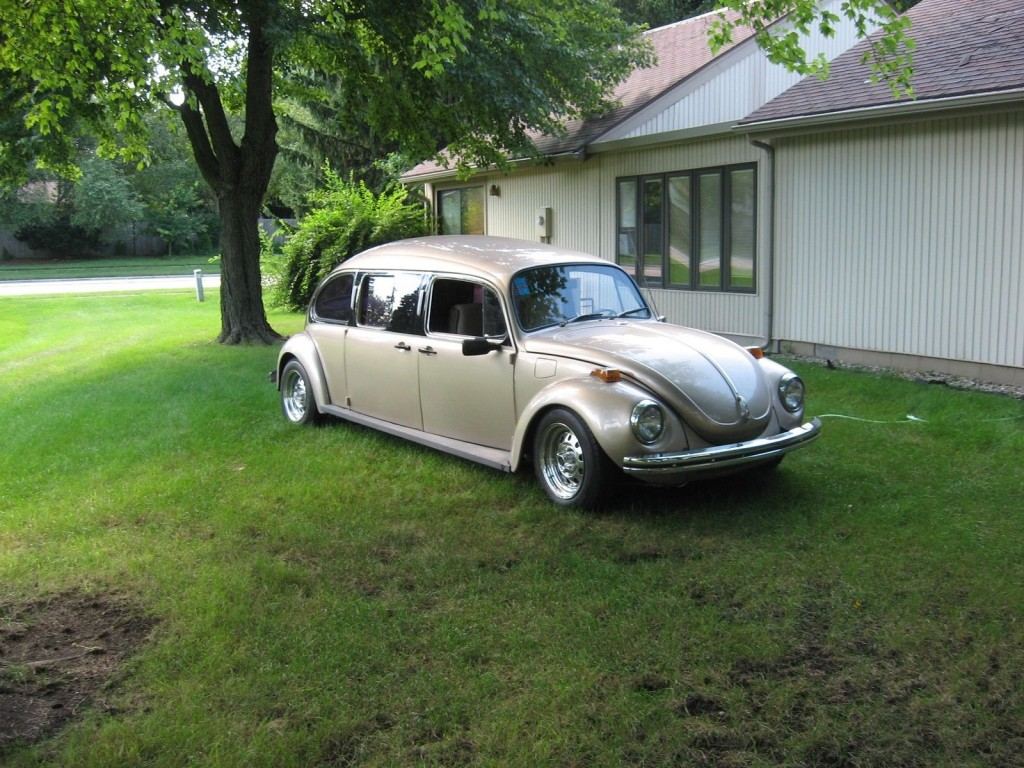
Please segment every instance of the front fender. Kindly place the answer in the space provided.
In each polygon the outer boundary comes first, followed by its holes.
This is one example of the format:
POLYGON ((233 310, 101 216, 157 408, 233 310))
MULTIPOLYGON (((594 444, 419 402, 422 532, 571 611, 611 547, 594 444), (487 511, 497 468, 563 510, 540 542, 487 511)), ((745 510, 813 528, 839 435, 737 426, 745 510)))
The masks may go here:
POLYGON ((322 406, 328 404, 330 400, 325 377, 316 347, 311 337, 303 331, 290 337, 283 346, 279 354, 277 365, 277 388, 281 387, 281 375, 284 367, 290 359, 297 359, 306 371, 310 379, 318 410, 322 410, 322 406))
POLYGON ((630 424, 630 418, 635 403, 647 399, 654 399, 650 393, 638 386, 625 380, 614 383, 607 383, 593 376, 562 379, 542 389, 529 402, 520 414, 513 440, 511 461, 512 471, 517 470, 525 453, 530 447, 532 427, 542 412, 553 407, 560 407, 573 411, 584 421, 605 453, 620 468, 626 455, 667 450, 683 450, 689 446, 683 427, 671 410, 664 406, 666 424, 663 436, 652 446, 643 445, 634 437, 630 424))
POLYGON ((759 360, 760 366, 764 373, 772 394, 772 401, 775 412, 782 430, 787 430, 795 428, 802 424, 804 419, 804 413, 803 409, 795 413, 790 412, 783 408, 779 400, 778 387, 781 378, 786 374, 793 373, 790 369, 766 357, 759 360))

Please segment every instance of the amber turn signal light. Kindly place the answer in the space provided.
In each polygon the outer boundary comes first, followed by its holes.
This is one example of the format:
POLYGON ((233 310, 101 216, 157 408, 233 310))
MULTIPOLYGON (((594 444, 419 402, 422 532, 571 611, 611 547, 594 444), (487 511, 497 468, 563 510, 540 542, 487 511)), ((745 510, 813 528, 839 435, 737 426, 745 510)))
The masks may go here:
POLYGON ((598 378, 607 383, 612 383, 619 382, 622 377, 620 370, 612 368, 598 368, 591 371, 591 375, 598 378))
POLYGON ((748 347, 747 350, 755 359, 761 359, 765 357, 763 348, 754 346, 756 347, 748 347))

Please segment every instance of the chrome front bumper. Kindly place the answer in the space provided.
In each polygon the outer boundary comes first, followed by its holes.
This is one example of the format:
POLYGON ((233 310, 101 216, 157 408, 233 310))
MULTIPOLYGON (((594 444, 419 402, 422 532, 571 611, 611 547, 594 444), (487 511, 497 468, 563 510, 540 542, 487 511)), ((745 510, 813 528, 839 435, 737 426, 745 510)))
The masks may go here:
POLYGON ((800 426, 770 437, 758 438, 744 442, 673 453, 626 456, 623 461, 623 470, 632 476, 655 482, 684 481, 695 475, 709 475, 748 464, 763 463, 809 443, 819 436, 821 428, 820 420, 815 418, 800 426))

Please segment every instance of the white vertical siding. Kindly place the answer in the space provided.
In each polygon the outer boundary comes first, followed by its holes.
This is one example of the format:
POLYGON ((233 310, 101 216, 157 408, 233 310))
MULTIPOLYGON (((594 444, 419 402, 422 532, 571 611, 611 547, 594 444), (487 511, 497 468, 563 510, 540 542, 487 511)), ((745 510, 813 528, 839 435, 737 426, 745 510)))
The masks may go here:
POLYGON ((566 161, 550 167, 518 172, 510 176, 489 178, 488 185, 497 184, 500 189, 500 196, 487 196, 487 234, 538 240, 535 219, 537 208, 548 207, 552 209, 552 243, 558 246, 596 254, 599 249, 599 237, 603 226, 600 199, 600 172, 597 162, 566 161))
POLYGON ((778 223, 776 337, 850 348, 1024 367, 1024 232, 1024 114, 1017 112, 848 131, 778 140, 778 223))

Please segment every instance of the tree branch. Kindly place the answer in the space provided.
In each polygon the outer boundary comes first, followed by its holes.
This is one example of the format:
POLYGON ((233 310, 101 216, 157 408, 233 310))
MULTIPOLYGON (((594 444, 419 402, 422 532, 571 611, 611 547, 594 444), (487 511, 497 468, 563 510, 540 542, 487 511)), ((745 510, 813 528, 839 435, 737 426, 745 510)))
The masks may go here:
POLYGON ((204 178, 214 191, 218 191, 222 182, 219 163, 212 147, 201 116, 199 112, 191 107, 187 101, 180 106, 176 108, 181 116, 188 137, 199 169, 204 178))
POLYGON ((273 109, 273 69, 274 45, 267 37, 264 28, 265 18, 250 19, 247 49, 245 131, 242 143, 243 151, 244 176, 247 183, 254 188, 258 188, 261 195, 266 189, 278 150, 276 142, 277 125, 273 109))
POLYGON ((195 73, 188 64, 183 64, 184 82, 186 86, 196 97, 199 103, 213 149, 221 162, 237 162, 239 158, 239 148, 234 141, 216 84, 206 82, 203 78, 195 73))

